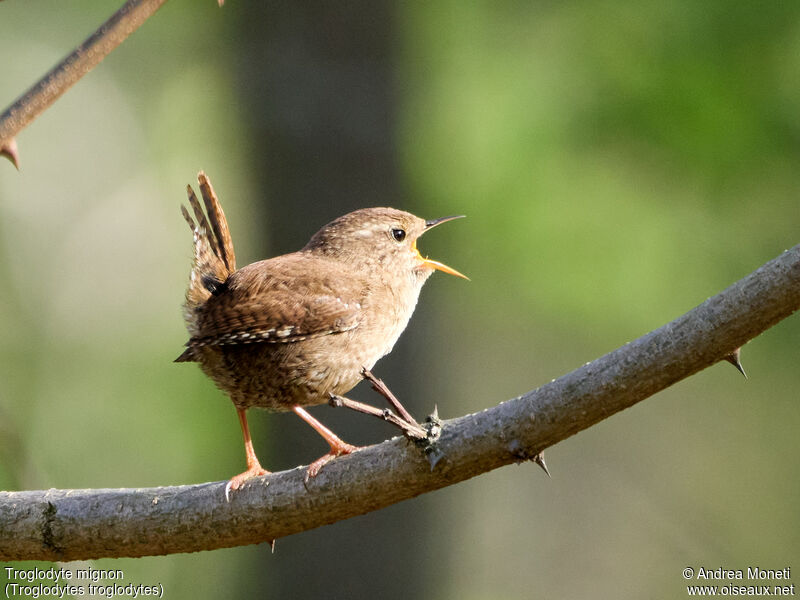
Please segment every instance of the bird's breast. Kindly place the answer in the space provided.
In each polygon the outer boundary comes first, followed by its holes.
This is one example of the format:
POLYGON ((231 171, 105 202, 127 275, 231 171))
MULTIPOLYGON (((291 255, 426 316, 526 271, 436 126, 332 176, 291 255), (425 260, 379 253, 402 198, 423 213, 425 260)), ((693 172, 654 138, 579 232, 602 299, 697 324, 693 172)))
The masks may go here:
POLYGON ((382 285, 373 292, 367 303, 369 314, 365 316, 366 326, 373 341, 371 355, 365 366, 371 368, 377 360, 389 353, 407 326, 415 309, 421 288, 421 283, 412 280, 409 285, 402 286, 390 285, 382 285))

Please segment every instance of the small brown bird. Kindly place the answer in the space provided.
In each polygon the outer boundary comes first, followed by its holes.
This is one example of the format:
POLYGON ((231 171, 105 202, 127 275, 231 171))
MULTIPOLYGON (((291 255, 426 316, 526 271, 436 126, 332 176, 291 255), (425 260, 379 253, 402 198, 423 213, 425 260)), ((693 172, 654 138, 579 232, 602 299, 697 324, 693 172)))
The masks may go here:
POLYGON ((326 462, 358 449, 342 441, 302 407, 328 402, 331 396, 345 394, 361 380, 363 369, 371 369, 378 359, 389 353, 410 320, 424 282, 437 269, 466 279, 462 274, 438 262, 422 257, 415 246, 417 238, 433 227, 457 216, 427 221, 393 208, 363 208, 340 217, 321 228, 301 250, 236 269, 234 250, 226 219, 208 178, 202 171, 198 177, 207 217, 190 185, 187 189, 194 220, 184 206, 181 210, 194 235, 194 259, 183 312, 190 336, 186 349, 175 362, 194 361, 235 404, 243 433, 248 470, 230 479, 225 492, 238 489, 247 479, 268 473, 260 464, 252 447, 245 410, 255 407, 276 411, 293 411, 324 437, 331 450, 309 466, 307 476, 314 477, 326 462))

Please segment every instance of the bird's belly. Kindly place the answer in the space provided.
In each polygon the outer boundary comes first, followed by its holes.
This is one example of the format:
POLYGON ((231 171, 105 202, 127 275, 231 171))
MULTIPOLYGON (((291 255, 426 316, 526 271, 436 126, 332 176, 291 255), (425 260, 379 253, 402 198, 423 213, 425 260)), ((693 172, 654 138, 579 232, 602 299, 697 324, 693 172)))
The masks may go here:
POLYGON ((203 347, 200 363, 205 373, 224 391, 228 393, 235 405, 240 408, 258 407, 275 411, 286 411, 297 405, 314 405, 328 402, 330 394, 346 394, 361 380, 361 367, 371 368, 377 358, 371 360, 362 352, 355 351, 348 335, 344 333, 282 344, 256 344, 203 347))

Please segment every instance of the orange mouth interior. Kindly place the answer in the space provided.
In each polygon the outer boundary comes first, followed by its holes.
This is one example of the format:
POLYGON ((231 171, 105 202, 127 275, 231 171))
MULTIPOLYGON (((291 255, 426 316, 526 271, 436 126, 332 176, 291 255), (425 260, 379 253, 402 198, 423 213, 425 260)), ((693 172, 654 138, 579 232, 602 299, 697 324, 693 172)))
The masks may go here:
POLYGON ((431 268, 468 280, 469 278, 456 270, 444 264, 434 260, 422 257, 416 246, 416 239, 411 247, 416 253, 416 255, 422 263, 431 268))

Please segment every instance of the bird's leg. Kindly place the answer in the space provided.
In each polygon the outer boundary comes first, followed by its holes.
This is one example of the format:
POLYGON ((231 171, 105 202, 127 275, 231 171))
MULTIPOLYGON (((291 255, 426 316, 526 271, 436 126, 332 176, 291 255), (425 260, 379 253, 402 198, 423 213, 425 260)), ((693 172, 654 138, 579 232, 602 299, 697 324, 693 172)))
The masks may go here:
POLYGON ((389 389, 383 381, 377 378, 367 368, 362 368, 361 374, 364 379, 370 382, 373 389, 382 395, 405 421, 418 429, 422 429, 418 422, 414 418, 404 407, 396 397, 389 389))
POLYGON ((237 408, 237 412, 242 430, 246 455, 247 466, 247 470, 229 480, 225 488, 225 493, 226 501, 230 500, 230 491, 234 491, 240 488, 246 480, 270 473, 261 467, 253 448, 246 416, 246 409, 237 408))
POLYGON ((315 477, 323 466, 338 456, 351 453, 360 449, 360 447, 349 444, 343 441, 339 438, 330 430, 299 405, 291 407, 293 411, 323 437, 330 447, 330 451, 309 465, 305 478, 306 483, 311 478, 315 477))
POLYGON ((380 409, 367 404, 352 400, 339 395, 331 394, 329 404, 334 407, 344 407, 365 414, 377 417, 401 429, 406 436, 413 439, 427 439, 426 431, 417 425, 411 424, 399 417, 389 409, 380 409))

